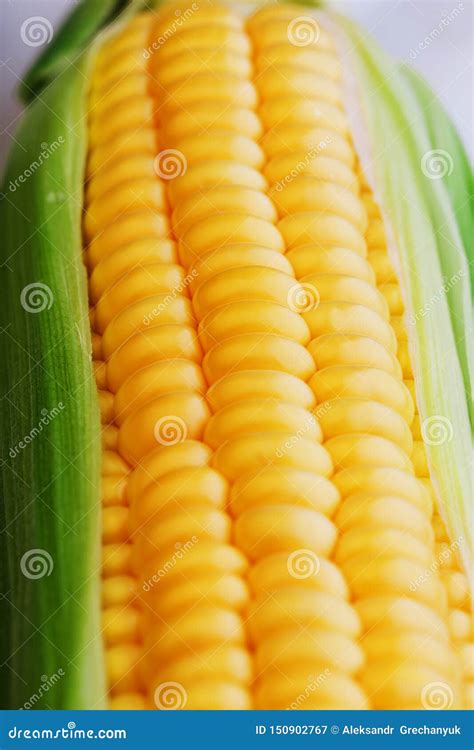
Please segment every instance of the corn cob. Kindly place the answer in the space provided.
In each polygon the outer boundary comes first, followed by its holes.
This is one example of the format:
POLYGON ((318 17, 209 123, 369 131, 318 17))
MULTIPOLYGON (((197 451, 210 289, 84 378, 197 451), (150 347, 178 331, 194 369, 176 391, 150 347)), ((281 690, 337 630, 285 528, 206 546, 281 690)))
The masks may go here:
POLYGON ((88 147, 83 217, 84 263, 87 268, 92 355, 102 428, 101 488, 102 542, 101 610, 108 707, 115 709, 181 708, 196 709, 427 709, 441 687, 446 708, 472 707, 472 620, 467 579, 436 505, 418 409, 402 291, 388 252, 384 221, 362 169, 345 106, 342 60, 330 27, 290 5, 267 6, 248 15, 231 6, 208 2, 192 8, 175 2, 131 16, 105 37, 94 56, 88 102, 88 147), (310 37, 300 43, 301 21, 310 37))
POLYGON ((402 380, 409 365, 388 319, 403 312, 397 281, 389 273, 379 291, 374 281, 386 259, 381 218, 365 209, 342 101, 339 66, 332 39, 324 31, 304 55, 286 36, 295 11, 285 7, 255 12, 247 26, 227 7, 209 6, 195 14, 146 65, 142 52, 164 33, 175 9, 163 9, 156 22, 145 14, 134 19, 121 34, 103 47, 96 64, 91 95, 91 140, 85 222, 93 318, 103 360, 98 367, 104 422, 119 426, 114 454, 104 464, 104 597, 104 629, 112 707, 146 707, 164 684, 175 681, 184 684, 188 708, 284 708, 305 691, 309 673, 326 669, 330 675, 305 702, 305 708, 419 708, 424 685, 441 679, 457 686, 456 663, 447 632, 444 593, 437 578, 412 594, 408 586, 431 562, 434 552, 431 497, 413 476, 411 424, 414 404, 402 380), (171 548, 195 535, 208 555, 205 571, 184 558, 160 590, 133 602, 133 582, 152 575, 171 548), (300 549, 319 561, 319 576, 293 580, 286 560, 300 549), (154 156, 168 151, 178 173, 172 181, 154 174, 154 156), (322 148, 287 185, 280 181, 299 164, 312 141, 322 148), (156 424, 174 433, 160 438, 178 444, 156 448, 156 424), (301 429, 295 449, 281 450, 301 429), (184 48, 193 59, 192 73, 182 57, 184 48), (122 564, 110 567, 115 552, 122 564))

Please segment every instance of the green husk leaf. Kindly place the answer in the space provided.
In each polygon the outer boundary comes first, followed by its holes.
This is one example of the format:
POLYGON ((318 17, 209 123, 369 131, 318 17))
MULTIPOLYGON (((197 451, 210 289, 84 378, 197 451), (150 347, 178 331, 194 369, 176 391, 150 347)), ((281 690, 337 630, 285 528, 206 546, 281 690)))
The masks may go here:
POLYGON ((56 35, 52 45, 27 74, 22 93, 30 102, 15 140, 4 180, 0 204, 0 225, 5 229, 0 254, 0 274, 5 300, 0 323, 4 337, 4 354, 9 366, 2 369, 2 415, 5 426, 0 437, 3 464, 0 524, 2 543, 0 554, 0 646, 4 663, 0 684, 0 708, 105 709, 106 686, 101 629, 101 429, 97 390, 93 373, 87 285, 82 248, 82 211, 87 143, 88 91, 94 56, 103 42, 134 14, 150 4, 144 0, 105 0, 102 4, 84 0, 56 35))
POLYGON ((1 586, 0 623, 2 659, 5 663, 0 683, 1 708, 101 708, 104 691, 104 673, 100 627, 100 417, 91 361, 86 275, 82 260, 81 215, 86 148, 88 57, 84 56, 66 70, 29 106, 16 138, 7 169, 0 206, 0 224, 2 228, 1 263, 3 354, 1 455, 3 460, 2 481, 0 575, 1 586))
POLYGON ((30 101, 51 81, 63 70, 73 64, 78 56, 93 39, 98 31, 113 20, 117 15, 131 4, 130 0, 82 0, 54 35, 52 42, 48 45, 43 53, 28 71, 24 77, 19 89, 20 98, 26 103, 30 101))
MULTIPOLYGON (((405 303, 410 352, 416 383, 418 404, 431 475, 440 511, 452 540, 458 543, 467 575, 471 578, 473 569, 472 478, 472 428, 469 420, 472 410, 473 332, 468 261, 453 206, 452 186, 439 179, 431 179, 421 167, 426 155, 445 144, 437 132, 426 128, 426 102, 416 96, 406 78, 388 56, 351 21, 337 16, 337 26, 345 32, 341 50, 346 66, 354 72, 358 102, 349 106, 362 165, 384 210, 391 236, 390 250, 398 272, 405 303), (453 294, 447 294, 446 286, 453 286, 453 294)), ((469 197, 464 194, 465 168, 464 161, 454 195, 463 194, 463 204, 469 197)))
POLYGON ((456 130, 449 117, 434 93, 420 75, 407 65, 401 65, 400 70, 417 98, 423 114, 424 124, 433 143, 437 144, 437 148, 448 154, 452 161, 448 160, 438 166, 443 169, 444 174, 442 178, 447 190, 458 229, 461 235, 466 255, 468 259, 471 281, 471 292, 474 297, 474 175, 467 154, 456 130))
POLYGON ((437 240, 438 256, 445 285, 446 296, 467 396, 466 400, 472 428, 474 429, 473 385, 474 381, 474 355, 472 346, 465 346, 465 337, 469 330, 465 321, 472 318, 472 298, 474 273, 473 254, 474 232, 473 200, 474 196, 474 184, 473 173, 463 146, 455 129, 438 100, 420 77, 405 65, 401 71, 407 90, 414 97, 422 124, 419 135, 415 130, 415 145, 419 165, 431 176, 433 200, 429 202, 433 227, 437 240), (461 269, 466 276, 464 284, 458 285, 458 274, 461 269), (466 264, 459 265, 462 249, 466 258, 466 264), (449 201, 450 210, 444 211, 449 201), (472 296, 469 300, 469 287, 472 296))

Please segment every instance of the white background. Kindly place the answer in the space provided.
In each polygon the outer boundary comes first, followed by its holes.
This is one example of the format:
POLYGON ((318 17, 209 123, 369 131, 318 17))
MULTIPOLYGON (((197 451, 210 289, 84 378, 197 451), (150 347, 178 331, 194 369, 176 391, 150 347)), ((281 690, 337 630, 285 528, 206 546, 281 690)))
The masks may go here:
MULTIPOLYGON (((458 1, 422 0, 347 0, 340 2, 335 0, 329 4, 336 9, 355 18, 373 34, 388 52, 410 63, 423 74, 442 100, 454 120, 471 156, 474 154, 473 137, 473 5, 471 0, 458 1)), ((75 5, 78 0, 0 0, 0 36, 1 41, 0 64, 0 97, 1 107, 0 130, 0 170, 3 166, 5 157, 18 124, 20 109, 15 97, 15 89, 23 72, 41 49, 27 46, 20 38, 21 23, 32 16, 44 16, 52 25, 53 29, 59 28, 60 21, 75 5)))

